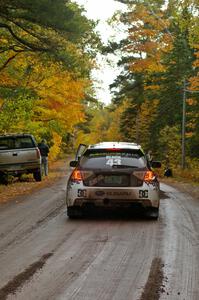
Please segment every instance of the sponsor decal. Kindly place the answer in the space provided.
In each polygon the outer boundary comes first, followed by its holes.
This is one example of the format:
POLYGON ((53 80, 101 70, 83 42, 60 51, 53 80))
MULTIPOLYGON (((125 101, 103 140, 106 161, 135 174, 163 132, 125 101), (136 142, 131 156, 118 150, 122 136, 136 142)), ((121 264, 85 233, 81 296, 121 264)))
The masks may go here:
POLYGON ((112 156, 114 157, 110 156, 106 156, 106 165, 111 165, 109 166, 117 165, 121 165, 121 157, 119 156, 112 156))
POLYGON ((107 194, 105 195, 110 196, 130 196, 131 194, 131 192, 125 191, 110 191, 105 193, 107 194))
POLYGON ((87 191, 84 189, 78 189, 77 195, 79 196, 77 197, 87 197, 87 191))
POLYGON ((98 196, 102 196, 105 195, 105 192, 103 191, 97 191, 94 193, 98 196))
POLYGON ((139 190, 139 198, 148 198, 148 190, 139 190))

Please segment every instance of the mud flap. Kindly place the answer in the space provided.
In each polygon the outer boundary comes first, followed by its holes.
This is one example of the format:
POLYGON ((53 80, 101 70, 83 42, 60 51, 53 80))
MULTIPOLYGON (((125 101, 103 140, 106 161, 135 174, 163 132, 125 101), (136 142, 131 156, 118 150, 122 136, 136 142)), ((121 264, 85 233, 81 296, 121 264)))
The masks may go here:
POLYGON ((68 208, 67 206, 67 216, 72 219, 77 219, 82 217, 83 215, 83 213, 80 207, 73 207, 69 206, 68 208))
POLYGON ((156 220, 158 219, 159 215, 159 208, 149 207, 151 208, 147 208, 146 212, 146 216, 151 219, 156 220))

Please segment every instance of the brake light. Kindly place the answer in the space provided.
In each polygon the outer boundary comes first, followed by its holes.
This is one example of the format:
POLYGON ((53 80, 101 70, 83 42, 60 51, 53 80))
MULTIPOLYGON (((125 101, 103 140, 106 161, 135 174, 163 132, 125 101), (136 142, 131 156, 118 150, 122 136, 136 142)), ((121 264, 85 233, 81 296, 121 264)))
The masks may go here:
POLYGON ((105 150, 108 151, 115 151, 118 152, 116 151, 120 152, 122 150, 118 148, 109 148, 105 150))
POLYGON ((144 181, 146 182, 150 182, 154 180, 155 178, 155 174, 151 171, 147 171, 144 176, 144 181))
POLYGON ((74 169, 74 170, 71 175, 70 179, 73 181, 82 181, 82 175, 79 169, 74 169))

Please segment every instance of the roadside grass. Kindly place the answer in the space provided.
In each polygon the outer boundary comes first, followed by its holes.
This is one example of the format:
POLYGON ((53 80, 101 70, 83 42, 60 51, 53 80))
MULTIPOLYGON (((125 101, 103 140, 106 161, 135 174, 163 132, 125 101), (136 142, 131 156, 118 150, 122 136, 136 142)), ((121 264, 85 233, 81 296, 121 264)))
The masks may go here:
POLYGON ((178 168, 174 168, 172 169, 173 175, 172 177, 168 177, 168 178, 164 176, 164 170, 161 170, 160 175, 159 173, 160 182, 165 183, 172 186, 185 193, 192 196, 193 199, 199 200, 199 168, 195 168, 195 167, 183 169, 179 167, 178 168))
POLYGON ((56 181, 60 178, 66 175, 67 171, 67 161, 66 159, 64 160, 60 160, 53 162, 49 162, 49 174, 47 177, 43 177, 42 181, 40 182, 36 182, 31 174, 27 175, 23 175, 20 181, 16 178, 12 178, 12 179, 8 185, 6 185, 0 184, 0 203, 5 203, 11 200, 17 196, 28 194, 34 191, 42 188, 51 184, 56 181))
POLYGON ((187 169, 187 168, 183 170, 179 168, 174 170, 174 178, 179 181, 183 181, 191 183, 198 185, 199 185, 199 169, 187 169))
MULTIPOLYGON (((182 169, 180 166, 172 165, 171 164, 172 173, 172 177, 168 177, 168 179, 173 180, 180 182, 184 182, 189 183, 196 185, 199 185, 199 160, 197 159, 193 159, 187 158, 186 164, 186 168, 182 169)), ((162 178, 166 178, 164 175, 165 168, 165 164, 163 162, 161 170, 157 172, 161 179, 162 178)))

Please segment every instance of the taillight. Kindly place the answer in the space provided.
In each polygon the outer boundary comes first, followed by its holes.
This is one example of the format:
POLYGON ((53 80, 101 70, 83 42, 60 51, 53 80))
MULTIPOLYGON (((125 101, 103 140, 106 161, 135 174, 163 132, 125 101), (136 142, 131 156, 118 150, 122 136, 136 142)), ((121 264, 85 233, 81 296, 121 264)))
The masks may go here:
POLYGON ((150 182, 154 180, 155 178, 155 174, 151 171, 146 171, 145 175, 144 176, 144 181, 146 182, 150 182))
POLYGON ((104 150, 109 151, 116 151, 120 152, 122 150, 118 148, 109 148, 104 150))
POLYGON ((82 175, 79 169, 74 169, 74 170, 71 175, 70 180, 75 181, 82 181, 82 175))

